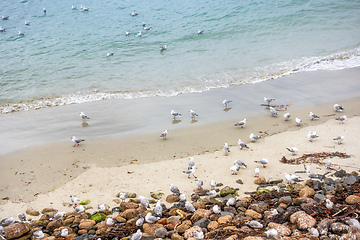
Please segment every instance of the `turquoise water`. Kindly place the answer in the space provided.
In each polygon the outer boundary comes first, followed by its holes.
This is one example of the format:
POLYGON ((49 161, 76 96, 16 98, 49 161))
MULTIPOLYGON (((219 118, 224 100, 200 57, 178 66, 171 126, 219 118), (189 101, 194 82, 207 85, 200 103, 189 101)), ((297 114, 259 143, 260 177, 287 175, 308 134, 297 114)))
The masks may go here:
POLYGON ((8 15, 10 20, 0 20, 0 26, 7 30, 0 33, 0 98, 1 112, 35 109, 50 106, 89 102, 110 99, 133 99, 143 97, 166 96, 206 91, 211 89, 259 82, 296 72, 323 69, 340 69, 360 66, 360 1, 235 1, 231 0, 217 1, 206 0, 173 2, 167 1, 81 1, 56 0, 52 1, 8 1, 0 0, 1 4, 0 15, 8 15), (142 21, 147 25, 152 30, 143 30, 142 21), (167 45, 167 50, 160 52, 161 45, 167 45), (81 5, 89 8, 89 12, 81 10, 81 5), (141 37, 135 37, 139 30, 143 32, 141 37), (25 31, 25 36, 17 35, 19 31, 25 31), (127 30, 132 31, 129 36, 124 35, 127 30), (197 34, 197 30, 204 30, 204 34, 197 34), (31 21, 30 25, 26 26, 23 21, 31 21), (131 12, 137 12, 138 16, 131 16, 131 12), (72 10, 72 5, 77 6, 76 10, 72 10), (109 51, 115 54, 108 57, 109 51), (47 10, 44 15, 43 8, 47 10))

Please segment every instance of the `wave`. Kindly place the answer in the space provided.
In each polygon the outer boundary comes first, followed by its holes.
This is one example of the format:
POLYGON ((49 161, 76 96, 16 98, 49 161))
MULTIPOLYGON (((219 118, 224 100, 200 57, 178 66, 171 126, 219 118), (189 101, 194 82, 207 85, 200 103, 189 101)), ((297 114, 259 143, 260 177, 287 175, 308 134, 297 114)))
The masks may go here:
POLYGON ((182 94, 198 93, 211 90, 211 89, 224 88, 231 86, 237 86, 245 84, 254 84, 265 81, 282 77, 287 75, 305 71, 328 70, 338 70, 360 66, 360 47, 350 51, 338 53, 329 56, 304 58, 272 64, 264 67, 252 69, 243 69, 235 71, 217 74, 213 76, 206 76, 194 82, 188 82, 174 89, 152 89, 137 91, 133 91, 129 90, 125 91, 104 91, 99 89, 69 94, 61 96, 41 98, 31 100, 0 105, 0 113, 6 114, 14 112, 36 110, 44 108, 91 102, 114 99, 132 99, 154 97, 170 97, 182 94))

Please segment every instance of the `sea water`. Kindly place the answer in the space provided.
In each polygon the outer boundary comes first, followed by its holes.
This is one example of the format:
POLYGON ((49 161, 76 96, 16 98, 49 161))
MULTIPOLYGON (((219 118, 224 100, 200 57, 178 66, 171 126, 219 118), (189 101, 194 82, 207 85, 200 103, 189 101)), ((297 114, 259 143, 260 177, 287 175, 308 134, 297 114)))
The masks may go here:
POLYGON ((232 86, 255 83, 277 78, 292 73, 322 69, 340 69, 360 66, 360 1, 313 0, 305 1, 241 1, 227 0, 221 1, 207 0, 174 2, 157 0, 151 1, 113 1, 25 0, 7 1, 1 0, 0 15, 9 16, 9 20, 0 20, 0 26, 6 30, 0 33, 0 109, 2 113, 43 108, 62 105, 117 99, 153 98, 157 96, 168 97, 205 91, 232 86), (145 30, 142 22, 152 29, 145 30), (139 31, 143 32, 141 37, 135 36, 139 31), (127 37, 124 31, 132 31, 127 37), (162 51, 160 47, 165 45, 167 49, 162 51), (203 30, 203 34, 198 34, 198 30, 203 30), (18 35, 19 30, 26 34, 18 35), (84 6, 90 10, 84 12, 84 6), (24 25, 27 20, 31 25, 24 25))

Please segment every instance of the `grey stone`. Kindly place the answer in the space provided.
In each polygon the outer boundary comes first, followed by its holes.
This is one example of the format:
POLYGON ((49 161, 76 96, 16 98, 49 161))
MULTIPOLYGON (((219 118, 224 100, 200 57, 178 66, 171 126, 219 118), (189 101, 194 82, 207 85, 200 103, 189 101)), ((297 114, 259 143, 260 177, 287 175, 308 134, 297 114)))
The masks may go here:
POLYGON ((198 226, 202 228, 206 228, 210 222, 211 221, 206 218, 204 218, 194 223, 193 226, 198 226))
POLYGON ((154 231, 154 236, 158 238, 165 238, 165 237, 167 233, 167 232, 166 228, 162 227, 157 229, 154 231))
POLYGON ((335 183, 335 181, 331 178, 325 178, 324 183, 328 185, 334 185, 335 183))
POLYGON ((291 196, 283 196, 285 197, 281 197, 279 200, 279 203, 291 203, 292 201, 292 200, 291 196))
POLYGON ((334 185, 336 186, 324 184, 323 187, 324 190, 329 191, 335 190, 337 186, 340 186, 338 185, 334 185))
POLYGON ((230 216, 234 217, 234 214, 230 212, 227 212, 223 211, 219 214, 222 216, 232 215, 230 216))
POLYGON ((317 191, 321 189, 321 182, 317 180, 314 180, 313 183, 313 188, 316 192, 317 191))
POLYGON ((347 184, 348 185, 353 185, 357 180, 355 176, 351 175, 349 176, 348 176, 343 179, 343 183, 347 184))
POLYGON ((322 194, 318 193, 317 192, 314 196, 314 200, 319 203, 321 200, 326 198, 326 196, 322 194))
POLYGON ((235 182, 239 184, 243 184, 243 181, 240 179, 236 180, 235 182))
POLYGON ((341 178, 347 175, 346 171, 342 169, 334 173, 335 176, 341 178))

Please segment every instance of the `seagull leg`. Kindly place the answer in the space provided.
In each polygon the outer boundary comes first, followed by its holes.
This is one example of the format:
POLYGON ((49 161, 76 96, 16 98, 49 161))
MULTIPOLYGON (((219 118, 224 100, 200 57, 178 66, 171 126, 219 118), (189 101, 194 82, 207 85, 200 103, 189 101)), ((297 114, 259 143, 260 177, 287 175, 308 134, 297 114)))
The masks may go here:
POLYGON ((194 178, 196 179, 197 178, 193 173, 194 178))

